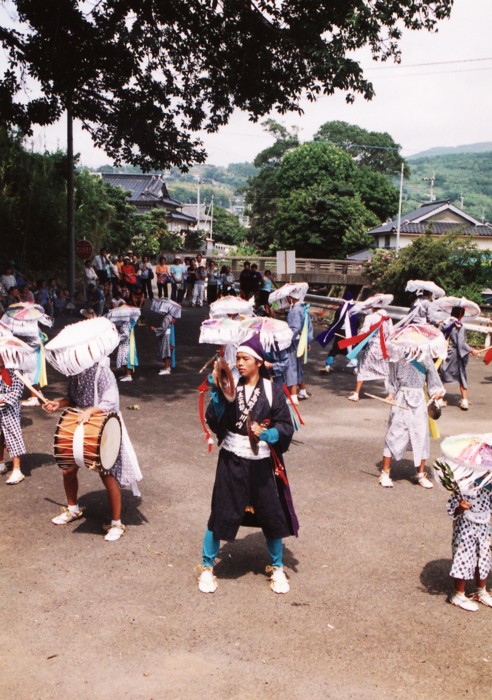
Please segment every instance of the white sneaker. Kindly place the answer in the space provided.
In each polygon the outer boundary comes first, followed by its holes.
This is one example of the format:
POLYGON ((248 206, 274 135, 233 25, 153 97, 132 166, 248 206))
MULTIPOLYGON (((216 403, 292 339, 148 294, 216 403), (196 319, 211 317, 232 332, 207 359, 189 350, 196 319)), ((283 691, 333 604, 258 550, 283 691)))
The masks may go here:
POLYGON ((383 487, 388 488, 392 488, 394 484, 390 476, 390 473, 384 470, 381 470, 379 478, 379 484, 383 487))
POLYGON ((3 475, 7 473, 8 472, 8 468, 5 462, 3 461, 1 462, 0 463, 0 475, 3 475))
POLYGON ((428 478, 426 472, 420 472, 418 473, 417 474, 417 483, 424 488, 429 489, 433 488, 433 484, 428 478))
POLYGON ((82 517, 84 512, 80 509, 76 512, 70 511, 68 507, 63 509, 63 511, 60 515, 53 518, 52 523, 56 525, 62 525, 67 524, 82 517))
POLYGON ((486 589, 478 589, 474 595, 472 599, 483 604, 488 607, 492 607, 492 597, 486 589))
POLYGON ((14 469, 10 477, 6 480, 6 484, 11 485, 15 485, 21 482, 25 479, 25 475, 19 470, 21 469, 14 469))
POLYGON ((299 403, 298 395, 294 394, 292 394, 291 397, 291 403, 295 405, 298 405, 299 403))
POLYGON ((297 395, 300 400, 305 400, 309 398, 309 396, 306 390, 300 390, 298 394, 297 395))
POLYGON ((467 399, 462 399, 459 404, 461 409, 464 410, 468 410, 469 408, 469 403, 467 399))
POLYGON ((166 368, 159 371, 159 375, 169 375, 171 374, 171 370, 170 368, 166 368))
POLYGON ((201 592, 206 593, 213 593, 217 590, 218 586, 217 580, 213 573, 213 569, 211 567, 207 567, 202 570, 198 579, 198 587, 201 592))
POLYGON ((112 541, 110 542, 116 541, 121 538, 125 531, 125 527, 122 523, 121 525, 110 525, 103 528, 106 532, 105 538, 104 536, 105 541, 112 541))
POLYGON ((23 407, 28 407, 37 406, 41 405, 39 399, 35 396, 33 396, 28 399, 21 402, 23 407))
POLYGON ((329 373, 333 371, 331 366, 329 365, 325 365, 320 371, 322 372, 329 373))
POLYGON ((356 402, 359 401, 359 394, 356 392, 354 392, 348 396, 348 400, 356 402))
POLYGON ((130 375, 126 375, 120 378, 120 382, 131 382, 132 380, 132 376, 130 375))
POLYGON ((270 578, 270 586, 272 591, 278 594, 284 594, 289 592, 290 588, 286 575, 282 567, 273 567, 272 574, 270 578))
POLYGON ((479 606, 478 603, 468 598, 463 594, 455 594, 450 598, 450 603, 465 610, 475 612, 479 610, 479 606))

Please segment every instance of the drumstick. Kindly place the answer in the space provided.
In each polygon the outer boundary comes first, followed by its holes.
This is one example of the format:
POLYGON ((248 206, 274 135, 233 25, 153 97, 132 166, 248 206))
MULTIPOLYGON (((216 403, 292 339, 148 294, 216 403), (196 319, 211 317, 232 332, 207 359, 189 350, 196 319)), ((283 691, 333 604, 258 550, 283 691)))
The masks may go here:
POLYGON ((19 378, 30 391, 41 400, 44 405, 49 402, 40 391, 34 388, 30 382, 17 370, 14 371, 15 376, 19 378))
POLYGON ((217 356, 218 355, 215 355, 207 361, 199 371, 199 373, 201 373, 211 364, 216 360, 217 356))
POLYGON ((377 396, 370 393, 364 392, 364 395, 369 397, 380 401, 395 407, 405 410, 409 410, 409 408, 405 406, 398 404, 395 402, 382 397, 377 396))

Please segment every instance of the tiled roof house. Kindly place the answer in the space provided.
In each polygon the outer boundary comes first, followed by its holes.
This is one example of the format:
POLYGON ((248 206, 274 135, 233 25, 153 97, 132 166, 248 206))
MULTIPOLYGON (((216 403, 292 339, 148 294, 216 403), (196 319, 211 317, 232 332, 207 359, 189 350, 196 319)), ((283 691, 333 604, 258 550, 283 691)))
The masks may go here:
POLYGON ((196 225, 196 218, 182 211, 183 207, 182 203, 171 198, 161 174, 154 174, 102 173, 103 181, 123 189, 127 192, 127 201, 140 211, 145 212, 155 208, 165 209, 167 213, 167 224, 170 231, 174 233, 183 232, 196 225))
MULTIPOLYGON (((408 246, 418 237, 424 234, 429 234, 437 236, 453 232, 472 237, 474 242, 480 250, 492 250, 492 225, 480 221, 447 201, 426 202, 419 208, 401 216, 400 229, 400 248, 408 246)), ((397 230, 398 220, 394 219, 368 231, 375 237, 375 247, 391 249, 397 248, 397 230)))

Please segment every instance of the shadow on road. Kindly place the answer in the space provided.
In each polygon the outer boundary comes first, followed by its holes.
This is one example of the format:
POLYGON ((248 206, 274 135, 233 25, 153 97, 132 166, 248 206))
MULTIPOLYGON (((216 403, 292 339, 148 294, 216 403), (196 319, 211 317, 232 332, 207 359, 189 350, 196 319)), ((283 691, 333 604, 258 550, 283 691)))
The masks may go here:
MULTIPOLYGON (((251 572, 257 575, 264 575, 266 566, 270 565, 264 534, 260 532, 255 532, 233 542, 228 542, 223 545, 219 554, 219 561, 216 565, 214 571, 219 578, 228 579, 237 579, 251 572)), ((299 562, 290 549, 284 544, 283 564, 286 569, 296 572, 299 562)))

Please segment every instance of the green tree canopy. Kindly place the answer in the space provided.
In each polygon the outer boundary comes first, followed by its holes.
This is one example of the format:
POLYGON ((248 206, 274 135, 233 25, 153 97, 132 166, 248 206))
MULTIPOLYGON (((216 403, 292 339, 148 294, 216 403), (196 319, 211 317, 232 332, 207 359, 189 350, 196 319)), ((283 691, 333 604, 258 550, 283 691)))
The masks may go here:
POLYGON ((247 193, 247 202, 251 205, 252 239, 260 247, 270 252, 280 248, 295 248, 301 256, 337 258, 370 246, 372 242, 366 231, 395 212, 399 195, 385 176, 371 171, 367 166, 359 167, 348 153, 338 147, 319 141, 313 141, 288 150, 277 165, 263 167, 258 176, 250 181, 250 189, 247 193))
POLYGON ((247 236, 247 230, 242 226, 237 217, 222 207, 214 207, 214 218, 213 227, 215 240, 224 243, 234 245, 240 245, 247 236))
POLYGON ((325 141, 341 148, 351 155, 360 166, 368 166, 372 171, 391 176, 399 174, 401 169, 401 165, 404 164, 404 175, 408 178, 409 168, 400 154, 401 146, 395 142, 387 132, 374 132, 368 131, 356 125, 352 125, 343 121, 331 121, 325 123, 319 128, 314 137, 314 141, 325 141))
POLYGON ((482 287, 490 287, 492 283, 492 257, 489 251, 480 251, 468 238, 453 234, 439 236, 425 235, 416 239, 411 245, 402 249, 399 254, 377 249, 373 258, 367 265, 367 271, 371 276, 376 290, 395 294, 395 303, 408 304, 408 295, 404 290, 409 279, 425 279, 432 280, 452 295, 465 295, 482 301, 478 293, 482 287))
POLYGON ((353 57, 355 50, 368 45, 375 59, 399 58, 398 42, 404 28, 434 30, 437 21, 450 15, 453 0, 305 0, 301 3, 266 0, 256 4, 239 0, 205 3, 201 0, 100 0, 91 4, 81 0, 11 0, 10 6, 18 12, 18 21, 7 20, 0 27, 0 41, 7 59, 0 80, 0 119, 6 126, 18 126, 27 134, 34 124, 54 123, 67 106, 111 158, 148 168, 203 161, 206 156, 196 132, 203 128, 212 133, 227 122, 235 108, 243 109, 256 119, 275 109, 280 113, 300 109, 300 98, 305 95, 311 100, 338 90, 346 92, 349 102, 357 93, 372 99, 374 89, 353 57), (28 79, 35 87, 29 94, 24 88, 28 79))

